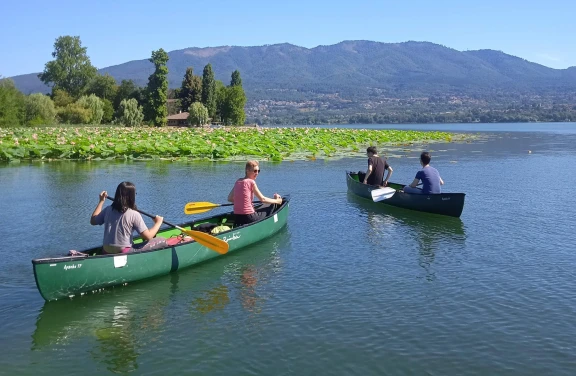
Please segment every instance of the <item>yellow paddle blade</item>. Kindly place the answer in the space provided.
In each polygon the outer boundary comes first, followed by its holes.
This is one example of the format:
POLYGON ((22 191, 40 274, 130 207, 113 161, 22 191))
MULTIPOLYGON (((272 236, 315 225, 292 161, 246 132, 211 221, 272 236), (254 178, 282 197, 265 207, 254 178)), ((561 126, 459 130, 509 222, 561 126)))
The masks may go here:
POLYGON ((193 230, 189 230, 178 228, 183 232, 192 237, 195 241, 204 246, 211 249, 220 254, 226 254, 229 248, 229 244, 226 242, 209 234, 202 232, 193 230))
POLYGON ((213 209, 222 205, 208 202, 190 202, 185 205, 184 212, 189 215, 192 214, 197 214, 205 212, 213 209))

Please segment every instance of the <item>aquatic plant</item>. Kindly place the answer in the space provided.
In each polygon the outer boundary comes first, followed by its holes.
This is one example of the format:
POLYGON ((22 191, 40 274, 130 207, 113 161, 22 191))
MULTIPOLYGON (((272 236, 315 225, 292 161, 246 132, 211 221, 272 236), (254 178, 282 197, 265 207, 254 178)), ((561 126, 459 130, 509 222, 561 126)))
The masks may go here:
POLYGON ((342 156, 343 154, 356 153, 368 145, 409 145, 413 143, 430 142, 465 141, 475 136, 431 131, 370 130, 358 129, 231 127, 215 128, 89 127, 0 128, 0 161, 29 160, 50 160, 73 159, 77 160, 126 159, 197 159, 224 160, 245 159, 249 157, 278 161, 289 159, 311 159, 342 156))

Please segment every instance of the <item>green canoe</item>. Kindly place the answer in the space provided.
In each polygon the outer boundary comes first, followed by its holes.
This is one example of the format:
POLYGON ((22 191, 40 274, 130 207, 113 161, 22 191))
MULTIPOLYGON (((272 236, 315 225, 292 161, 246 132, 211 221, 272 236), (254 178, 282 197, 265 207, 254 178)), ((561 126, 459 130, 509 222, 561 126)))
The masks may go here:
MULTIPOLYGON (((160 249, 114 255, 101 254, 101 246, 82 251, 83 256, 32 259, 36 283, 40 293, 45 300, 50 301, 97 291, 102 288, 129 283, 162 275, 212 259, 221 255, 194 241, 189 241, 160 249)), ((256 207, 256 211, 264 211, 268 213, 265 218, 250 224, 237 227, 233 227, 233 213, 227 213, 179 225, 186 229, 193 229, 202 224, 210 223, 230 225, 233 229, 213 235, 229 243, 229 253, 271 236, 278 232, 287 222, 290 196, 284 196, 282 205, 261 205, 256 207)), ((158 237, 172 238, 180 234, 180 230, 170 229, 159 230, 158 237)))

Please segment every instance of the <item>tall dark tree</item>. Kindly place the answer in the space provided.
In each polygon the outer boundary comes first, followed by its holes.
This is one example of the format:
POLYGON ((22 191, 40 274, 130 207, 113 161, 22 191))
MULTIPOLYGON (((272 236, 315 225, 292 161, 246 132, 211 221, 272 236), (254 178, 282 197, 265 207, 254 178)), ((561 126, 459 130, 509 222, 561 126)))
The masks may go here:
POLYGON ((204 68, 203 72, 202 83, 202 102, 207 109, 210 117, 214 119, 216 116, 216 85, 214 75, 211 64, 207 64, 204 68))
POLYGON ((230 86, 232 87, 237 86, 242 86, 242 80, 240 76, 240 72, 237 70, 236 70, 232 73, 230 86))
POLYGON ((224 98, 222 106, 222 119, 225 125, 236 125, 240 126, 245 124, 246 117, 244 108, 247 100, 243 89, 239 86, 231 86, 225 88, 224 94, 224 98))
POLYGON ((193 74, 193 67, 188 67, 185 74, 181 87, 178 93, 178 98, 180 99, 181 109, 183 111, 188 111, 192 103, 202 101, 202 81, 200 77, 193 74))
POLYGON ((60 89, 67 92, 75 98, 79 97, 83 92, 90 81, 96 76, 97 72, 96 68, 92 65, 88 56, 86 47, 82 47, 80 37, 76 36, 62 36, 58 38, 54 44, 54 51, 51 55, 56 59, 46 63, 44 71, 37 76, 46 84, 52 86, 53 90, 60 89))
POLYGON ((162 49, 152 52, 152 57, 148 60, 153 63, 155 67, 154 74, 150 75, 146 91, 145 115, 147 120, 158 126, 165 126, 167 122, 167 116, 168 112, 167 107, 168 85, 168 81, 167 77, 168 73, 167 63, 169 59, 168 54, 162 49))

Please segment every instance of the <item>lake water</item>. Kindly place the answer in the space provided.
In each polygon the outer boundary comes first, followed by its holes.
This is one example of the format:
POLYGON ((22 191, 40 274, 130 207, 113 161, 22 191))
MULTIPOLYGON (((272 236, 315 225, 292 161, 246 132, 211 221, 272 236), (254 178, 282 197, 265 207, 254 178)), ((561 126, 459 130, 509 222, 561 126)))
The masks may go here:
MULTIPOLYGON (((120 180, 132 180, 137 186, 139 208, 162 215, 174 224, 189 220, 182 210, 187 201, 225 202, 235 178, 242 176, 242 163, 97 162, 25 163, 0 166, 0 253, 0 375, 98 375, 114 373, 154 374, 367 375, 576 375, 576 247, 575 242, 576 124, 476 124, 472 125, 418 125, 394 127, 482 132, 479 142, 431 145, 434 165, 446 183, 444 192, 466 192, 466 203, 460 220, 374 205, 346 193, 345 170, 365 170, 366 157, 296 162, 262 163, 258 184, 265 195, 292 194, 288 226, 276 236, 220 259, 167 276, 69 300, 45 303, 36 289, 30 260, 96 245, 101 241, 102 229, 88 224, 100 190, 113 191, 120 180)), ((409 183, 419 166, 417 159, 421 146, 416 145, 412 151, 387 149, 394 182, 409 183)))

